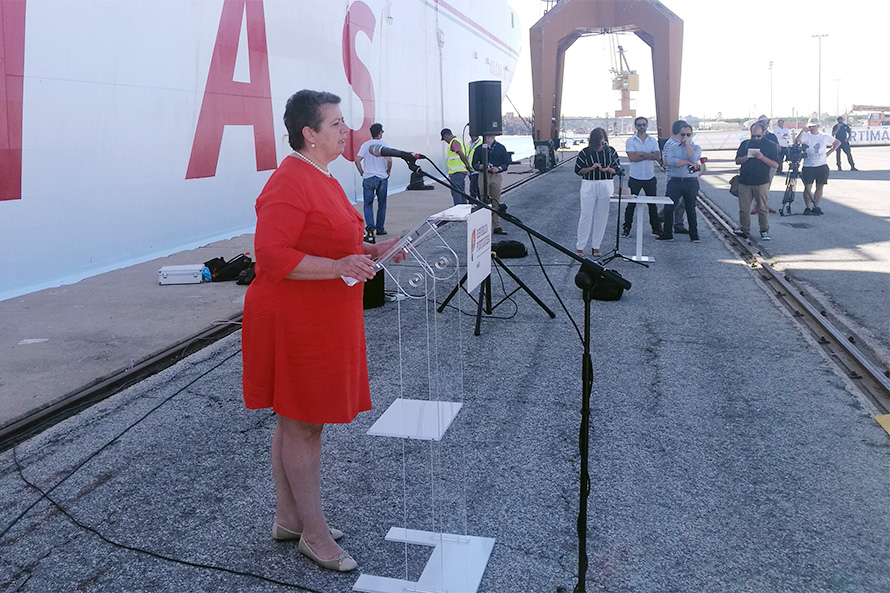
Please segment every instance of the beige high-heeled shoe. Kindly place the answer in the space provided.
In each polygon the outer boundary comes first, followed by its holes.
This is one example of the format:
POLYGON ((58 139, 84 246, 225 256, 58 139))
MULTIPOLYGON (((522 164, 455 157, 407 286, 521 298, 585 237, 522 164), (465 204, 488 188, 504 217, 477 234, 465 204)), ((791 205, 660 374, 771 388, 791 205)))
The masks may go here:
MULTIPOLYGON (((290 541, 299 540, 301 537, 301 533, 290 530, 281 526, 277 522, 273 521, 272 529, 271 530, 273 539, 280 541, 290 541)), ((329 528, 332 537, 335 541, 343 538, 345 534, 341 530, 334 528, 329 528)))
POLYGON ((300 553, 307 557, 321 567, 330 570, 341 572, 351 572, 357 568, 357 563, 345 549, 337 556, 328 560, 320 559, 309 546, 305 539, 301 538, 298 545, 298 549, 300 553))

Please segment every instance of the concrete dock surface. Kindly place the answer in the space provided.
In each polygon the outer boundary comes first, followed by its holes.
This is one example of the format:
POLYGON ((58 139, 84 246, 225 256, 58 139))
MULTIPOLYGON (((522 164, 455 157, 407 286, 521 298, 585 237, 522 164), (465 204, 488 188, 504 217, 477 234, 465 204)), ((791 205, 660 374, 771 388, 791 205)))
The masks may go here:
MULTIPOLYGON (((644 251, 657 259, 647 268, 616 259, 609 264, 634 284, 619 301, 592 303, 593 371, 586 589, 591 591, 878 592, 890 590, 890 441, 871 408, 760 285, 757 273, 739 261, 723 240, 700 216, 700 245, 679 234, 671 244, 644 238, 644 251)), ((324 437, 323 498, 328 521, 348 534, 341 543, 359 562, 359 573, 417 580, 430 550, 383 540, 393 525, 496 539, 479 591, 496 592, 572 590, 578 573, 579 426, 581 402, 581 346, 575 327, 550 289, 526 234, 505 226, 533 255, 506 263, 558 315, 552 320, 521 290, 482 321, 481 336, 473 336, 475 305, 465 293, 436 320, 424 301, 398 301, 365 312, 373 408, 348 425, 327 426, 324 437), (462 408, 441 442, 371 437, 365 433, 397 397, 423 397, 407 389, 418 375, 399 371, 410 357, 400 348, 431 327, 448 328, 449 351, 438 353, 442 370, 462 380, 462 408)), ((239 333, 234 334, 0 455, 0 582, 7 591, 350 591, 359 575, 323 571, 297 553, 295 544, 273 542, 268 533, 275 507, 268 453, 274 415, 242 408, 239 333)), ((0 391, 7 420, 240 312, 245 287, 232 283, 158 287, 158 265, 191 263, 252 250, 249 236, 0 303, 3 344, 0 391)), ((817 290, 827 305, 864 332, 876 351, 887 353, 890 264, 887 147, 857 150, 862 177, 832 171, 820 217, 771 218, 771 239, 763 254, 817 290)), ((573 249, 579 182, 568 163, 506 195, 510 214, 573 249)), ((392 234, 451 204, 445 189, 391 196, 387 224, 392 234)), ((535 240, 544 269, 577 324, 583 314, 574 261, 535 240)), ((734 154, 713 155, 701 189, 732 215, 733 199, 727 192, 734 154)), ((492 279, 496 299, 516 286, 502 273, 492 279)), ((613 205, 603 251, 613 247, 617 207, 613 205)), ((770 203, 779 206, 782 178, 775 178, 770 203)), ((460 246, 460 232, 452 226, 447 237, 460 246)), ((645 224, 646 212, 638 207, 635 224, 645 224)), ((622 252, 632 253, 632 240, 622 240, 622 252)))

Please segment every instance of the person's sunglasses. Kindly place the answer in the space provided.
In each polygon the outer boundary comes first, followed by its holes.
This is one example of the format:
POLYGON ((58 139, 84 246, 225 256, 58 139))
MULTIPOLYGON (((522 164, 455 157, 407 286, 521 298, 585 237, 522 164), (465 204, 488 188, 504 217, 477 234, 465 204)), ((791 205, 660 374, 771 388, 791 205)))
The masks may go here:
POLYGON ((681 137, 691 137, 692 135, 692 133, 680 133, 681 137))
POLYGON ((762 138, 762 135, 756 135, 752 134, 752 139, 758 139, 762 138))
POLYGON ((646 127, 649 125, 645 123, 639 123, 634 125, 637 127, 646 127))

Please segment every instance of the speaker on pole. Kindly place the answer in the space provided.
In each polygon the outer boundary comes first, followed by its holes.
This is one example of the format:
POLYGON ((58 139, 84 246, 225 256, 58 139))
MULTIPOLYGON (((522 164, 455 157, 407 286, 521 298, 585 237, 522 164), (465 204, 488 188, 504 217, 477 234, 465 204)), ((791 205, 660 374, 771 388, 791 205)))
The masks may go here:
POLYGON ((501 81, 474 81, 469 83, 469 124, 470 134, 474 136, 501 135, 503 131, 501 109, 501 81))

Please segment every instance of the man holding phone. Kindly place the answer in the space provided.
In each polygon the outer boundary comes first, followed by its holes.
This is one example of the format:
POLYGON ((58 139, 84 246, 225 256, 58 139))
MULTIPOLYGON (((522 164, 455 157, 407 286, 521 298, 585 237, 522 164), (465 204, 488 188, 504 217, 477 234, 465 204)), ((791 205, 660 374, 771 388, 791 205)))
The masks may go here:
POLYGON ((770 185, 771 169, 777 168, 778 153, 776 144, 764 138, 766 131, 765 124, 756 121, 750 128, 750 139, 743 141, 737 151, 735 162, 741 166, 739 184, 739 230, 734 233, 746 238, 750 232, 751 206, 752 200, 756 203, 761 240, 770 240, 769 232, 769 211, 767 200, 770 185))

